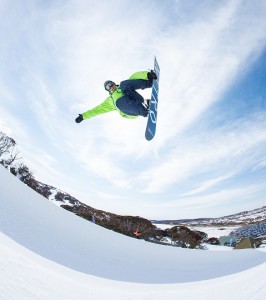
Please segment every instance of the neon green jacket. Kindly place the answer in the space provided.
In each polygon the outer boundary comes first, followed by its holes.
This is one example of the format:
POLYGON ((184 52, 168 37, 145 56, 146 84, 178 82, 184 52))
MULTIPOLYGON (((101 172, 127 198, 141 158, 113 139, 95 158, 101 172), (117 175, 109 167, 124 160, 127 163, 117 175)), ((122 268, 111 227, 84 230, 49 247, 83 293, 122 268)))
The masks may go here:
MULTIPOLYGON (((119 85, 113 92, 109 92, 109 97, 108 97, 100 104, 92 109, 89 110, 83 113, 82 114, 84 120, 87 119, 94 117, 101 114, 116 110, 119 111, 119 112, 122 117, 129 118, 135 118, 139 117, 137 116, 128 115, 119 110, 116 106, 116 101, 123 96, 124 96, 124 94, 120 88, 119 85)), ((149 71, 140 71, 135 73, 128 79, 133 80, 139 79, 148 80, 147 76, 148 72, 149 71)))

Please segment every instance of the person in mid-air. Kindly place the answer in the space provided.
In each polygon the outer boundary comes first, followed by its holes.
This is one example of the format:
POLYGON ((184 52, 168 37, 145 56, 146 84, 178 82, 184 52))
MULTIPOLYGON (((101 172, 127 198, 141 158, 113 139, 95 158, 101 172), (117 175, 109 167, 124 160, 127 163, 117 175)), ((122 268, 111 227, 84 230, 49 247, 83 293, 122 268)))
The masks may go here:
POLYGON ((152 70, 150 71, 140 71, 135 73, 127 80, 122 81, 120 85, 116 85, 113 81, 109 80, 104 83, 105 90, 109 92, 109 96, 99 105, 81 114, 75 119, 76 123, 80 123, 82 121, 101 114, 116 110, 119 112, 122 117, 129 118, 135 118, 139 116, 148 117, 149 109, 150 99, 145 99, 135 90, 140 89, 152 88, 153 80, 157 80, 157 74, 152 70))

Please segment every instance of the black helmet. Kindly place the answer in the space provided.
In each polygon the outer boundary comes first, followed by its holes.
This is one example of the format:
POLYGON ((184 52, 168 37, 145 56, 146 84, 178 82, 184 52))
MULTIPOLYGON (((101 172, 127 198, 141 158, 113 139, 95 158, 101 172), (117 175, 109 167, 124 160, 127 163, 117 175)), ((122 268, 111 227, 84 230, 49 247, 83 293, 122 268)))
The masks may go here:
POLYGON ((106 91, 110 91, 110 89, 113 85, 117 85, 113 82, 114 81, 109 80, 105 81, 104 86, 104 87, 106 91))

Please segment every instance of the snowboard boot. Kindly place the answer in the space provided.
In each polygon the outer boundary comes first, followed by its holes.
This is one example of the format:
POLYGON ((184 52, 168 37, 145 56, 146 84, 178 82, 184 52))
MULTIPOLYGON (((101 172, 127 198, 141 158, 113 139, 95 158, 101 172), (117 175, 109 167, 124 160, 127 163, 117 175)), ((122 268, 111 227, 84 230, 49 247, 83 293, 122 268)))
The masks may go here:
POLYGON ((154 80, 155 79, 156 81, 157 77, 156 73, 152 70, 149 72, 148 72, 147 76, 149 80, 154 80))

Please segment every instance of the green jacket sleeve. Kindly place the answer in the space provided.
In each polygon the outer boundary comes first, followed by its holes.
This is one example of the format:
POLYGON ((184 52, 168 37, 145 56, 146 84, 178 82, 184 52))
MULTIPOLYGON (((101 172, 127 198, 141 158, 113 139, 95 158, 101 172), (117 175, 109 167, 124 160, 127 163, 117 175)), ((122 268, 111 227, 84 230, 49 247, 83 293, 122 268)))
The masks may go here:
POLYGON ((94 117, 101 114, 106 113, 117 109, 116 108, 114 105, 111 97, 108 97, 106 100, 99 105, 83 113, 82 114, 84 120, 87 119, 94 117))
POLYGON ((148 75, 147 77, 148 71, 139 71, 135 73, 130 76, 131 81, 133 78, 133 80, 138 79, 148 80, 148 75))

